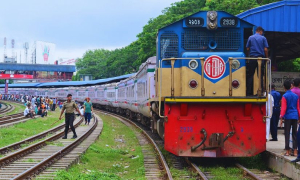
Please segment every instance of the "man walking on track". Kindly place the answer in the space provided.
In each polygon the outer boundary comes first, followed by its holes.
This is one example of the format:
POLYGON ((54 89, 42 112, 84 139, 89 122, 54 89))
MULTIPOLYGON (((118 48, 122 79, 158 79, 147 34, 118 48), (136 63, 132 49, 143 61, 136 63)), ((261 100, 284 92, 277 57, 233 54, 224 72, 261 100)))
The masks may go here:
POLYGON ((77 133, 76 135, 75 129, 73 125, 74 119, 75 119, 74 110, 76 110, 83 118, 83 116, 80 112, 75 102, 73 101, 72 100, 72 95, 70 94, 67 95, 67 100, 63 105, 59 119, 60 121, 61 119, 61 117, 65 110, 66 110, 65 117, 65 136, 61 139, 67 139, 68 129, 69 131, 69 125, 73 133, 73 135, 72 139, 78 138, 77 137, 77 133))
POLYGON ((84 104, 84 109, 85 115, 84 113, 85 119, 85 124, 89 123, 87 124, 89 125, 91 117, 91 113, 93 110, 92 103, 90 102, 90 98, 88 98, 90 97, 86 98, 86 102, 84 104))

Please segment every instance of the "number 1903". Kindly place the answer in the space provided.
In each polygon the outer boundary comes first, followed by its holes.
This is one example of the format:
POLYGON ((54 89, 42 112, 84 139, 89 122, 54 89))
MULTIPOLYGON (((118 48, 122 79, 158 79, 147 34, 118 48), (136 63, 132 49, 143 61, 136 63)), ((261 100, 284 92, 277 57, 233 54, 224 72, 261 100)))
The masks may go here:
POLYGON ((180 132, 193 132, 193 127, 180 127, 180 132))

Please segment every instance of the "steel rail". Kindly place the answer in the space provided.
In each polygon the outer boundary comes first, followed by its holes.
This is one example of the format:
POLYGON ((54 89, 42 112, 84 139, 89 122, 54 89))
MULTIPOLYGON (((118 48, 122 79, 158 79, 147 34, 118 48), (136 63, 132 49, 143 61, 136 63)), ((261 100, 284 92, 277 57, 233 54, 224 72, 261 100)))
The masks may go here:
POLYGON ((199 175, 202 180, 208 180, 208 179, 204 173, 200 170, 196 164, 191 162, 191 161, 188 160, 188 158, 185 158, 186 161, 195 172, 199 175))
POLYGON ((32 167, 26 171, 21 173, 15 177, 13 178, 16 180, 30 179, 40 173, 48 167, 67 154, 78 145, 91 134, 98 124, 98 120, 99 119, 95 118, 94 124, 82 135, 72 143, 45 159, 39 163, 32 167))
POLYGON ((0 110, 0 114, 3 114, 9 112, 14 109, 14 106, 13 106, 9 104, 4 104, 7 106, 5 108, 0 110))
MULTIPOLYGON (((50 142, 55 140, 58 139, 64 135, 64 131, 63 131, 59 133, 46 139, 42 141, 29 146, 25 148, 8 155, 4 157, 0 158, 0 168, 1 168, 8 165, 9 164, 34 151, 41 148, 42 147, 47 145, 47 142, 50 142)), ((83 121, 83 118, 81 118, 79 122, 75 125, 74 126, 75 128, 79 126, 83 121)))
POLYGON ((96 113, 97 111, 101 113, 105 112, 105 113, 110 115, 111 116, 116 117, 116 118, 124 120, 132 125, 136 128, 142 133, 143 133, 148 140, 154 147, 159 156, 159 158, 164 168, 166 173, 169 180, 173 180, 173 178, 168 165, 162 153, 157 145, 154 141, 148 134, 148 133, 137 125, 137 124, 130 120, 119 115, 109 112, 99 110, 95 110, 96 113))
POLYGON ((2 120, 0 120, 0 125, 2 125, 14 122, 26 119, 30 119, 32 118, 28 118, 24 116, 20 115, 19 117, 15 117, 10 119, 2 120))
POLYGON ((1 107, 0 112, 1 114, 4 110, 5 112, 8 107, 8 105, 4 103, 2 103, 2 109, 1 107))
POLYGON ((17 113, 15 114, 7 115, 0 117, 0 121, 3 120, 11 119, 12 118, 17 117, 21 115, 23 115, 23 113, 17 113))
POLYGON ((234 164, 239 168, 243 170, 246 174, 247 175, 256 180, 263 180, 263 179, 259 177, 243 166, 238 163, 234 164))
POLYGON ((55 127, 49 130, 43 132, 39 134, 33 136, 26 139, 10 145, 0 148, 0 154, 5 154, 13 150, 19 149, 23 143, 24 144, 29 143, 39 139, 41 139, 45 137, 49 134, 53 133, 59 130, 64 128, 65 126, 65 124, 61 124, 61 125, 55 127))

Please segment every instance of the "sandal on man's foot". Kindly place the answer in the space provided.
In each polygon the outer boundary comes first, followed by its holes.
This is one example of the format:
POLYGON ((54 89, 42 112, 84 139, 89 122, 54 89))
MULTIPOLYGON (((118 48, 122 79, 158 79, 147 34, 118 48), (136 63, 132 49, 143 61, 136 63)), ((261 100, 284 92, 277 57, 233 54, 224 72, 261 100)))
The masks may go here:
POLYGON ((285 153, 284 156, 290 156, 290 154, 289 153, 285 153))

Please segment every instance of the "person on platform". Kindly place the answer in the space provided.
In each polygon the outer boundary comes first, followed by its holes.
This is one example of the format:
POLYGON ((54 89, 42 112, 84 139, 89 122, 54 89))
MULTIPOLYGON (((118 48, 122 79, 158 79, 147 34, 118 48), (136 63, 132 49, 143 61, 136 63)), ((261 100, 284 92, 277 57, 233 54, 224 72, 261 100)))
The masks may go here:
POLYGON ((73 124, 75 118, 74 111, 75 109, 83 118, 83 116, 80 112, 75 102, 73 101, 72 100, 72 96, 73 95, 69 94, 67 96, 67 101, 64 102, 59 119, 60 121, 62 116, 62 115, 66 110, 65 117, 65 136, 61 139, 67 139, 68 129, 69 131, 69 126, 70 126, 73 133, 73 135, 72 139, 78 138, 74 127, 73 124))
POLYGON ((278 125, 280 113, 280 106, 281 96, 279 92, 275 90, 275 86, 273 83, 271 86, 272 90, 271 91, 271 95, 273 96, 274 102, 273 112, 271 120, 270 127, 272 139, 269 141, 278 141, 277 134, 278 125))
POLYGON ((269 93, 268 96, 268 100, 266 104, 266 117, 267 115, 266 122, 266 141, 270 140, 269 139, 270 133, 270 124, 271 118, 269 117, 271 117, 273 112, 274 102, 273 96, 269 93))
MULTIPOLYGON (((285 94, 283 95, 281 103, 280 122, 280 127, 282 127, 283 121, 284 118, 284 123, 285 147, 286 153, 283 155, 288 156, 290 155, 289 139, 290 135, 290 130, 292 127, 292 134, 293 146, 294 152, 290 152, 295 155, 297 152, 297 141, 296 134, 298 135, 299 133, 299 129, 297 134, 297 124, 300 114, 299 100, 298 96, 291 91, 291 82, 287 79, 284 83, 285 94)), ((300 136, 298 139, 299 140, 300 136)))
POLYGON ((55 98, 53 98, 52 101, 53 102, 52 107, 52 111, 55 111, 56 107, 57 99, 55 98))
POLYGON ((31 117, 29 118, 35 118, 34 115, 33 110, 31 110, 30 105, 27 105, 24 111, 24 116, 27 118, 31 117))
POLYGON ((85 124, 89 123, 87 124, 89 125, 91 117, 91 114, 93 110, 92 103, 90 102, 90 98, 88 98, 90 97, 86 98, 86 102, 84 102, 84 109, 85 115, 84 113, 85 119, 85 124))
MULTIPOLYGON (((249 37, 246 46, 248 52, 250 57, 255 58, 261 57, 262 58, 268 58, 268 44, 267 39, 263 36, 264 30, 263 28, 259 26, 256 30, 256 34, 253 35, 249 37)), ((246 96, 253 95, 253 78, 256 68, 258 68, 258 64, 257 60, 249 60, 249 63, 247 63, 246 68, 247 72, 246 77, 246 96)), ((265 62, 264 64, 262 60, 261 71, 261 87, 263 90, 263 80, 264 70, 265 62)))
POLYGON ((293 80, 293 82, 292 86, 291 91, 297 95, 300 101, 300 87, 299 89, 300 82, 300 78, 297 78, 293 80))

